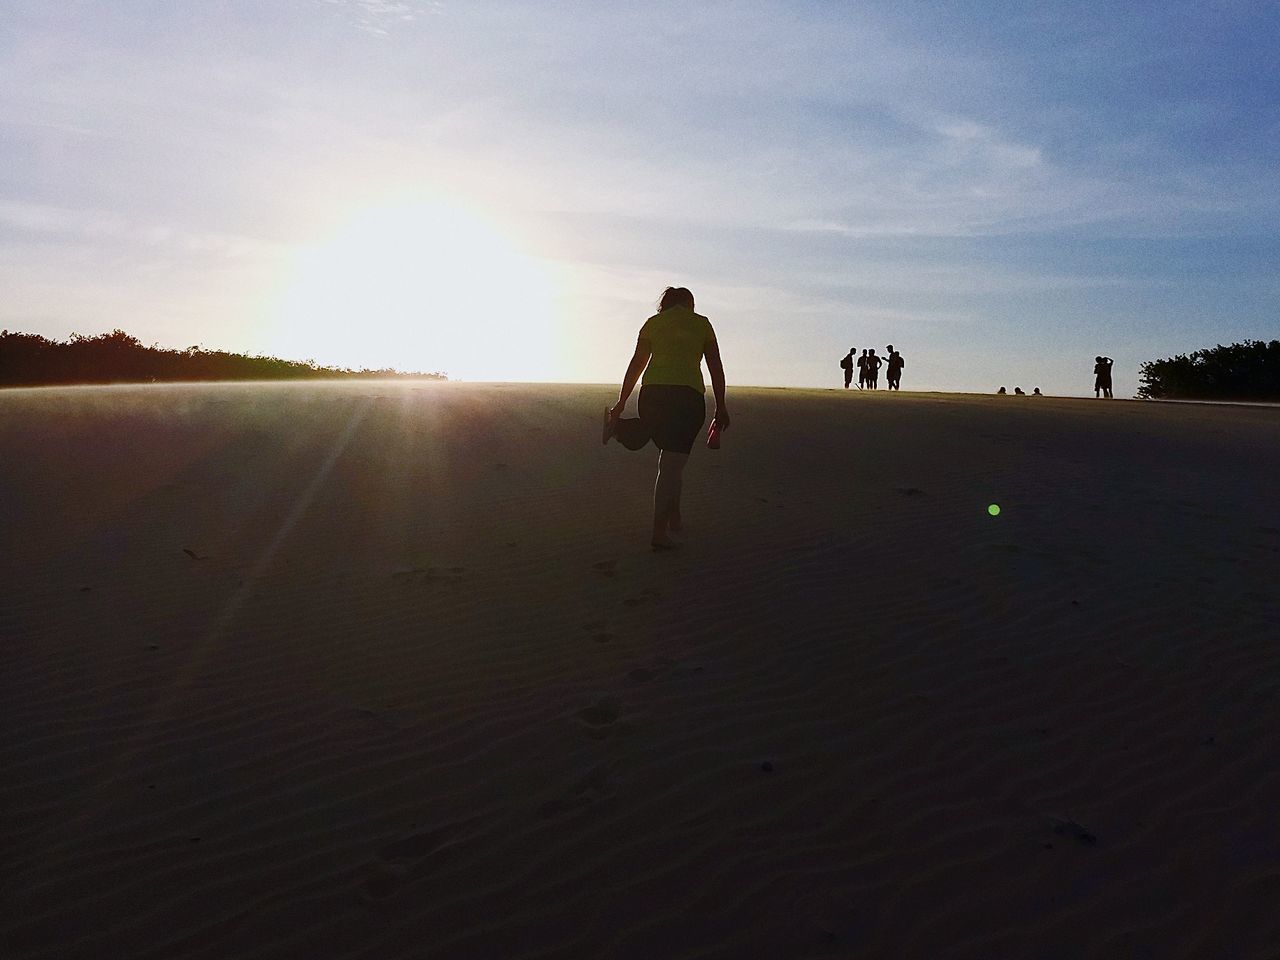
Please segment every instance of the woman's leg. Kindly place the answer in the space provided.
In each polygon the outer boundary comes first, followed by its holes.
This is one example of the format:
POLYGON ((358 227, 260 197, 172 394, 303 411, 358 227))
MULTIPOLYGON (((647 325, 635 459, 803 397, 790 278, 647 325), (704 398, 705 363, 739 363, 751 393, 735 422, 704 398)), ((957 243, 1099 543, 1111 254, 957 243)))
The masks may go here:
POLYGON ((684 467, 690 455, 665 450, 660 453, 658 471, 654 492, 653 545, 659 547, 673 545, 667 533, 672 520, 676 520, 674 530, 680 527, 680 499, 684 467))

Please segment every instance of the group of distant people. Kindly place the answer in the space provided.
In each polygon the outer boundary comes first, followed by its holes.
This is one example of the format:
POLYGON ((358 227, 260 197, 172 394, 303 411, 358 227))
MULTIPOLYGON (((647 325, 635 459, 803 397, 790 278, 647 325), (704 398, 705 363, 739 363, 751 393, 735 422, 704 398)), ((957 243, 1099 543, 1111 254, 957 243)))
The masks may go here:
MULTIPOLYGON (((905 362, 901 354, 891 344, 887 346, 888 357, 877 355, 875 348, 864 349, 859 356, 856 347, 850 348, 849 353, 840 359, 840 366, 843 371, 845 389, 849 389, 853 381, 854 369, 858 371, 858 388, 876 390, 879 383, 879 372, 882 366, 886 369, 887 387, 891 390, 900 390, 901 375, 905 362)), ((1096 356, 1094 368, 1096 397, 1112 399, 1112 370, 1114 359, 1103 356, 1096 356)), ((1021 387, 1014 387, 1014 395, 1022 396, 1027 395, 1021 387)), ((1043 396, 1039 387, 1034 387, 1031 396, 1043 396)), ((1003 385, 996 392, 1000 395, 1006 395, 1008 391, 1003 385)))
MULTIPOLYGON (((1095 359, 1094 371, 1095 379, 1095 397, 1113 399, 1112 386, 1112 368, 1115 361, 1111 358, 1098 355, 1095 359)), ((1021 396, 1026 395, 1022 388, 1016 386, 1013 391, 1015 395, 1021 396)), ((997 395, 1007 395, 1007 389, 1002 385, 997 391, 997 395)), ((1031 396, 1043 396, 1039 387, 1035 387, 1031 396)))
POLYGON ((864 349, 859 357, 856 347, 850 348, 849 353, 841 359, 840 365, 844 373, 844 386, 847 390, 851 385, 855 366, 858 372, 858 389, 878 389, 880 367, 884 367, 886 371, 887 388, 891 390, 900 390, 901 372, 906 363, 901 354, 891 344, 887 346, 888 357, 880 357, 873 348, 864 349))

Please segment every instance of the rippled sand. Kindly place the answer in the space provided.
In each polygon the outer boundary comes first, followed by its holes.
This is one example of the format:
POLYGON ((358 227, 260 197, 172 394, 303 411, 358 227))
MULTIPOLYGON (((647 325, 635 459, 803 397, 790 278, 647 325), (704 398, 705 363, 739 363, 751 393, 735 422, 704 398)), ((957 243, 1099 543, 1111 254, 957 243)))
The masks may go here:
POLYGON ((686 478, 687 545, 670 555, 647 550, 653 454, 599 446, 599 419, 611 387, 369 383, 22 390, 0 392, 0 813, 7 826, 0 875, 0 954, 7 958, 514 957, 1276 957, 1280 947, 1280 495, 1280 410, 1124 402, 782 390, 732 390, 733 425, 720 451, 695 450, 686 478))

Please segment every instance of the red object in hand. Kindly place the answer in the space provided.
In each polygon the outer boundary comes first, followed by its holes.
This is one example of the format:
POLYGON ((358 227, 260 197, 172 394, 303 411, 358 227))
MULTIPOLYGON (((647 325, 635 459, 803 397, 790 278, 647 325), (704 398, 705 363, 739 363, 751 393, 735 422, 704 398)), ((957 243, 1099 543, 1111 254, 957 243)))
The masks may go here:
POLYGON ((720 428, 717 420, 713 419, 709 427, 708 431, 706 444, 709 449, 720 449, 720 428))

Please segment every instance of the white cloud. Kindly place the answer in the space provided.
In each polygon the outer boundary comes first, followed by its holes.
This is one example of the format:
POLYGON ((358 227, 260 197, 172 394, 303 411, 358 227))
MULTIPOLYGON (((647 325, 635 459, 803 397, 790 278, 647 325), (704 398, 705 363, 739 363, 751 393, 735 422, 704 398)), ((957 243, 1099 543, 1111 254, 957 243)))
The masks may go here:
POLYGON ((413 22, 426 13, 437 12, 443 8, 443 3, 430 0, 320 0, 327 5, 342 8, 358 28, 374 35, 385 36, 397 25, 413 22))

